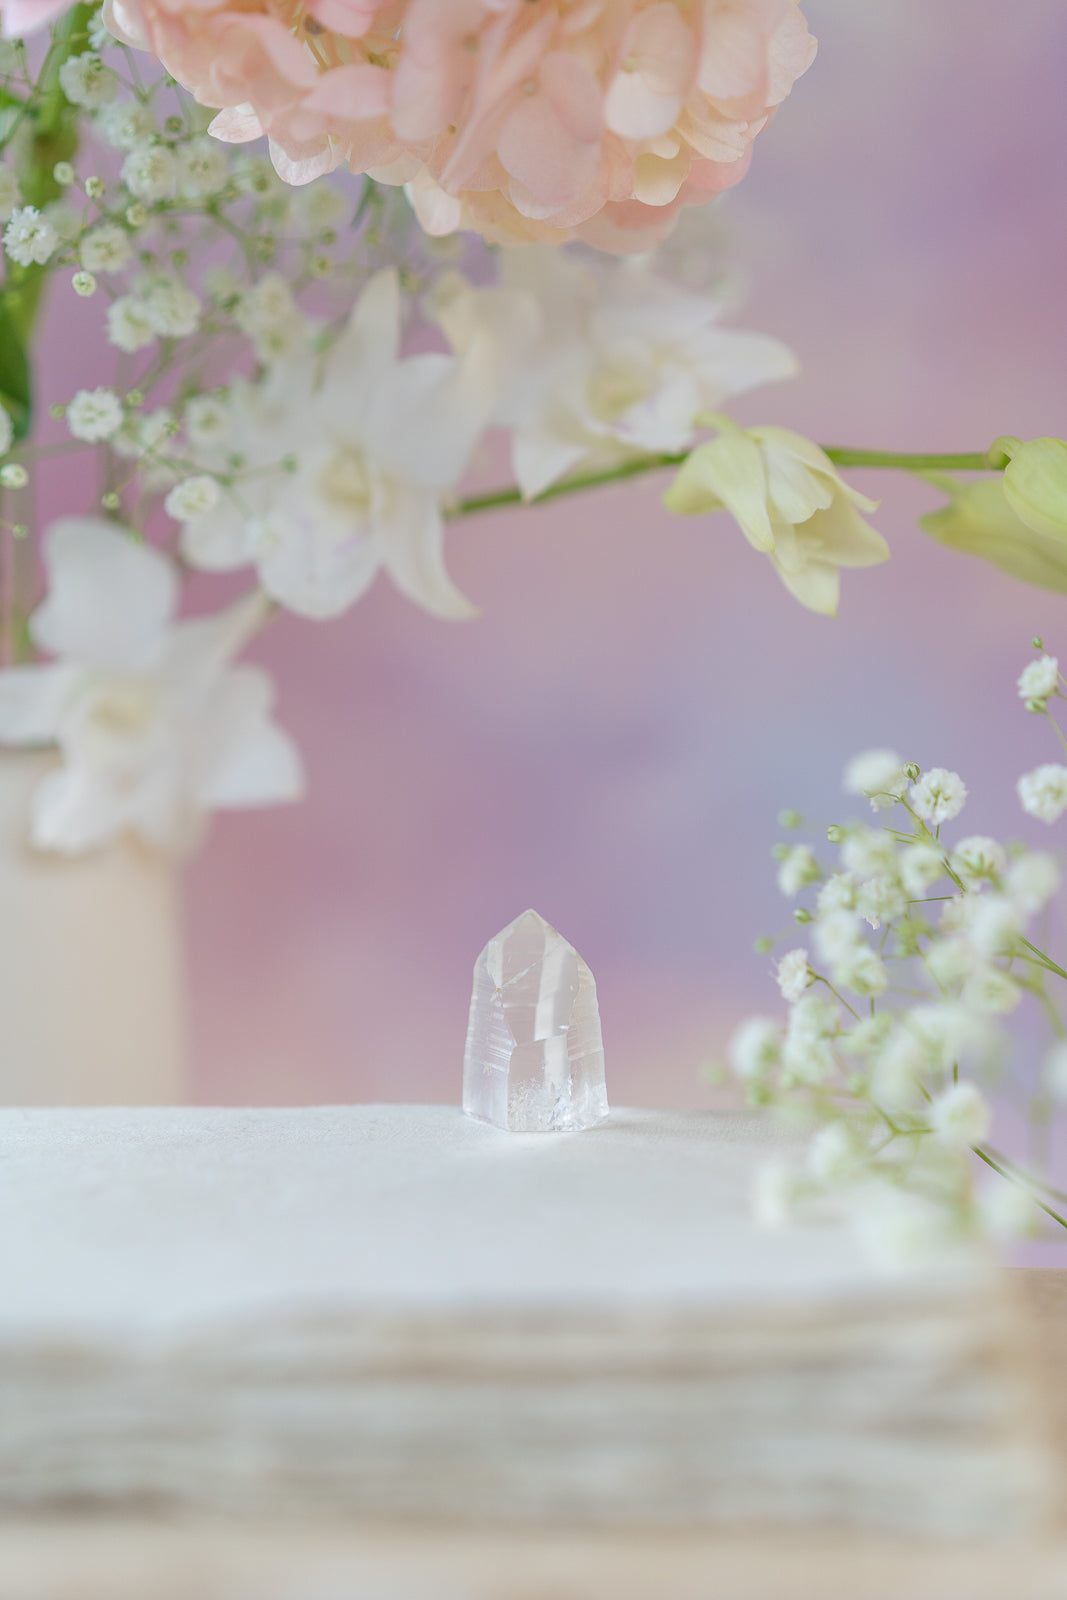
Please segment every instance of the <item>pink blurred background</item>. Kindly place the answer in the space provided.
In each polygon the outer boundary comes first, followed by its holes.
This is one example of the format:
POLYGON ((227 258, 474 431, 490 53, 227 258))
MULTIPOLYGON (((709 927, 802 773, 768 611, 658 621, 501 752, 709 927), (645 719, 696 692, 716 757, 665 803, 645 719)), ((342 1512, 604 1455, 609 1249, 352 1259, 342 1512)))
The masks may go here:
MULTIPOLYGON (((437 623, 382 583, 341 622, 314 626, 283 618, 256 651, 278 677, 281 717, 305 751, 311 791, 303 806, 220 818, 187 877, 197 1101, 456 1100, 473 960, 488 936, 533 904, 579 947, 598 979, 612 1099, 617 1103, 708 1104, 702 1069, 746 1010, 778 1009, 768 960, 751 952, 755 935, 790 926, 769 859, 781 806, 796 805, 820 827, 843 814, 839 771, 851 753, 883 741, 922 763, 957 766, 971 786, 967 829, 1050 838, 1037 824, 1024 826, 1012 791, 1018 771, 1055 757, 1048 730, 1021 710, 1013 685, 1036 631, 1067 656, 1067 604, 931 544, 915 522, 939 497, 899 474, 858 473, 856 484, 884 500, 877 521, 895 552, 890 567, 846 576, 840 620, 804 613, 727 518, 674 520, 659 508, 657 483, 469 521, 450 532, 450 567, 483 616, 464 626, 437 623)), ((718 213, 752 290, 738 321, 785 338, 802 356, 803 376, 744 402, 743 418, 786 424, 830 444, 981 450, 999 433, 1067 433, 1064 308, 1067 9, 1046 0, 803 0, 821 54, 758 146, 751 174, 718 213)), ((46 390, 69 395, 90 354, 53 341, 46 390)))

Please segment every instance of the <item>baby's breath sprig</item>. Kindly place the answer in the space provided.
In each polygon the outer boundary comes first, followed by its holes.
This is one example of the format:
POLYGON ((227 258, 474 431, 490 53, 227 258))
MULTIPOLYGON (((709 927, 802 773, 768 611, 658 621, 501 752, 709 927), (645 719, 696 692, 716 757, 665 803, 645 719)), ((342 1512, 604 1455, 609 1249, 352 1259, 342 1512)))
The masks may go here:
MULTIPOLYGON (((1067 1099, 1067 1031, 1062 1008, 1067 971, 1031 937, 1033 920, 1048 909, 1060 884, 1060 867, 1052 854, 975 833, 950 842, 941 832, 960 816, 969 794, 959 775, 942 767, 923 768, 881 748, 856 757, 845 769, 844 790, 889 817, 877 827, 855 819, 830 826, 826 838, 837 857, 826 862, 812 844, 791 840, 776 847, 778 887, 787 898, 807 900, 794 912, 809 944, 789 950, 776 963, 777 984, 790 1012, 784 1028, 769 1017, 750 1018, 736 1030, 728 1050, 733 1072, 750 1102, 799 1117, 813 1135, 804 1164, 762 1175, 756 1202, 765 1219, 779 1222, 835 1194, 847 1196, 857 1228, 909 1247, 963 1241, 984 1233, 1035 1232, 1043 1219, 1067 1228, 1067 1199, 1047 1171, 1049 1125, 1056 1102, 1067 1099), (1004 1022, 1028 998, 1038 1006, 1055 1041, 1041 1071, 1019 1067, 1004 1022), (1032 1160, 1017 1161, 988 1142, 995 1116, 990 1087, 1022 1099, 1030 1121, 1032 1160), (998 1176, 1000 1190, 975 1182, 980 1172, 998 1176), (910 1226, 922 1214, 927 1227, 910 1226)), ((1067 810, 1067 768, 1046 764, 1019 780, 1018 791, 1024 812, 1052 824, 1067 810)), ((1034 639, 1039 655, 1022 671, 1017 688, 1029 711, 1050 717, 1048 702, 1067 697, 1057 661, 1034 639)), ((795 835, 798 817, 787 811, 778 820, 795 835)), ((769 954, 774 941, 763 939, 756 949, 769 954)))

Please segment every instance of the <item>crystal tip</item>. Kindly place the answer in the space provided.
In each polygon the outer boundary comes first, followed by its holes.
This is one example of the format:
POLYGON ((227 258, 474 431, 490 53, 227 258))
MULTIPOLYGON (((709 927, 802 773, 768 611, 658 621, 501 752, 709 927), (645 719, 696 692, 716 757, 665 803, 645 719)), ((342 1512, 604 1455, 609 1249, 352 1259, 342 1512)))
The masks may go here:
POLYGON ((465 1113, 513 1132, 576 1131, 596 1125, 607 1113, 602 1042, 595 983, 589 968, 576 951, 535 909, 529 907, 488 943, 476 962, 464 1062, 463 1105, 465 1113))

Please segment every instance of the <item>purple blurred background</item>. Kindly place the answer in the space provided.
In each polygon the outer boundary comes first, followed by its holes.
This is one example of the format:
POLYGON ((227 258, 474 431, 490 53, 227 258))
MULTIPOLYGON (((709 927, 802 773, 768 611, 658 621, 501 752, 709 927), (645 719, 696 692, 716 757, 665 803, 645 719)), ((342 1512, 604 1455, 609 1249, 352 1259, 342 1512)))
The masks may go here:
MULTIPOLYGON (((472 963, 488 936, 532 904, 579 947, 597 977, 615 1103, 709 1104, 701 1072, 744 1012, 778 1007, 768 959, 752 954, 753 936, 790 925, 769 860, 778 809, 795 804, 819 826, 842 815, 840 768, 853 752, 884 741, 921 763, 957 766, 972 787, 966 828, 1051 840, 1038 823, 1024 826, 1013 793, 1017 772, 1055 756, 1048 729, 1022 711, 1013 686, 1035 631, 1067 656, 1067 604, 933 545, 915 526, 937 494, 898 474, 861 473, 856 484, 884 500, 876 520, 894 548, 891 566, 846 576, 840 620, 803 612, 727 518, 674 520, 658 507, 659 485, 605 492, 539 510, 488 515, 451 531, 450 568, 484 612, 473 624, 443 625, 403 601, 384 581, 341 622, 314 626, 283 618, 256 651, 279 681, 281 718, 304 748, 312 792, 301 807, 220 818, 187 880, 198 1101, 456 1100, 472 963)), ((1067 433, 1064 308, 1067 11, 1058 0, 803 0, 821 54, 758 147, 750 178, 720 204, 720 221, 752 287, 739 323, 781 336, 801 354, 803 376, 744 402, 744 420, 784 423, 829 444, 980 450, 999 433, 1067 433)), ((46 390, 66 394, 94 375, 92 351, 53 344, 46 390)))

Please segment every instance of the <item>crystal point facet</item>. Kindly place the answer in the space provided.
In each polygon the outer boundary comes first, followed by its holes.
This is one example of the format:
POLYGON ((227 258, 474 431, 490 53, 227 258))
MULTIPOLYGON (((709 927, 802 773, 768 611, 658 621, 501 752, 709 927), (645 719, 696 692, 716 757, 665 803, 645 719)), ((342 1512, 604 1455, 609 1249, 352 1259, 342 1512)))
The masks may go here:
POLYGON ((593 1126, 607 1114, 601 1030, 594 977, 574 948, 536 912, 528 909, 487 944, 476 962, 464 1061, 463 1108, 467 1114, 514 1132, 575 1131, 593 1126))

